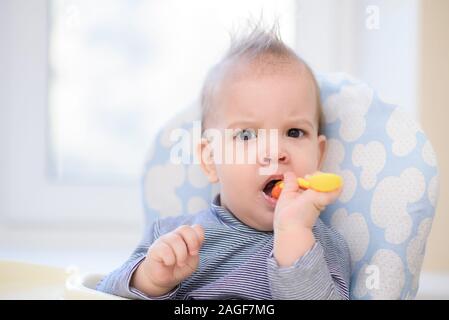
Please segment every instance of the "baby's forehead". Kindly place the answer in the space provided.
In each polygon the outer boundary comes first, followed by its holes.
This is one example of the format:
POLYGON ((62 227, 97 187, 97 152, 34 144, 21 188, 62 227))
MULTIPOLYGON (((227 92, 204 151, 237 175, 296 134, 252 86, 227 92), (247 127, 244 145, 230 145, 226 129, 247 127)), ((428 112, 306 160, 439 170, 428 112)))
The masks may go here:
POLYGON ((304 64, 297 61, 285 60, 277 61, 266 61, 261 62, 241 63, 229 67, 221 80, 217 90, 215 91, 216 97, 216 106, 224 110, 214 110, 217 111, 225 111, 229 109, 234 112, 241 106, 240 112, 246 113, 242 107, 253 109, 254 104, 261 105, 269 104, 271 102, 275 103, 280 112, 289 112, 295 115, 301 108, 294 108, 293 104, 304 104, 305 100, 309 104, 313 104, 313 108, 309 108, 309 112, 315 113, 317 108, 316 103, 316 99, 317 89, 312 75, 304 64))

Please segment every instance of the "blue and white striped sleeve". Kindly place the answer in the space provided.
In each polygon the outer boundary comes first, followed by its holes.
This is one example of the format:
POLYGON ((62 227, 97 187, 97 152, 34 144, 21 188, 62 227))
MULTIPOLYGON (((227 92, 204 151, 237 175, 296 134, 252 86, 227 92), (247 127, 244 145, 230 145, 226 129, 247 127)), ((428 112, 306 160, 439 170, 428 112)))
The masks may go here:
POLYGON ((326 226, 319 220, 319 230, 314 228, 314 232, 316 239, 316 243, 305 255, 300 258, 290 267, 279 267, 274 257, 272 252, 267 260, 268 275, 273 299, 292 300, 313 300, 317 299, 340 300, 349 300, 350 272, 350 257, 349 250, 345 241, 337 232, 326 226))
POLYGON ((170 292, 160 297, 149 297, 138 290, 130 286, 131 278, 134 272, 146 256, 147 251, 150 246, 157 237, 159 223, 159 219, 155 223, 151 224, 149 228, 144 233, 144 237, 128 259, 123 265, 106 276, 97 284, 97 290, 110 294, 131 299, 146 299, 157 300, 170 299, 176 292, 178 288, 176 288, 170 292))

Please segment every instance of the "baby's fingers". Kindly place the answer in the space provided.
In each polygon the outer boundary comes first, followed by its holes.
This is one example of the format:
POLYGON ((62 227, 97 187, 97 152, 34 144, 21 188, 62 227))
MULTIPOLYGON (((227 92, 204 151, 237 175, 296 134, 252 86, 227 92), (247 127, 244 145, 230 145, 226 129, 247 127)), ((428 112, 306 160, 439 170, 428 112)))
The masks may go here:
POLYGON ((149 258, 156 261, 161 262, 167 266, 173 266, 176 262, 176 257, 174 252, 172 248, 165 242, 160 239, 152 245, 149 250, 148 254, 149 258))
POLYGON ((284 194, 290 192, 296 192, 299 188, 297 181, 296 176, 294 173, 289 171, 284 173, 284 185, 283 192, 284 194))
POLYGON ((188 249, 189 254, 192 255, 197 255, 200 249, 204 237, 202 233, 202 229, 199 225, 199 230, 197 226, 192 227, 187 225, 184 225, 179 227, 174 231, 182 237, 188 249))
POLYGON ((338 199, 342 192, 343 188, 343 186, 340 186, 339 188, 333 191, 325 193, 326 195, 327 193, 327 198, 328 204, 335 202, 338 199))
POLYGON ((200 247, 205 239, 205 233, 203 227, 200 225, 196 224, 192 226, 193 230, 195 231, 200 242, 200 247))
POLYGON ((336 201, 340 195, 342 190, 342 186, 340 188, 334 191, 330 192, 321 192, 315 191, 311 189, 305 191, 302 195, 304 197, 309 198, 309 199, 314 205, 318 211, 322 211, 323 210, 329 205, 336 201))
POLYGON ((170 246, 174 253, 176 258, 176 262, 179 267, 182 267, 186 265, 186 263, 188 256, 188 249, 186 244, 182 236, 176 232, 171 232, 161 237, 161 240, 169 246, 170 246))
POLYGON ((318 193, 318 199, 321 205, 324 206, 331 204, 337 200, 340 195, 342 191, 342 187, 330 192, 315 192, 318 193))

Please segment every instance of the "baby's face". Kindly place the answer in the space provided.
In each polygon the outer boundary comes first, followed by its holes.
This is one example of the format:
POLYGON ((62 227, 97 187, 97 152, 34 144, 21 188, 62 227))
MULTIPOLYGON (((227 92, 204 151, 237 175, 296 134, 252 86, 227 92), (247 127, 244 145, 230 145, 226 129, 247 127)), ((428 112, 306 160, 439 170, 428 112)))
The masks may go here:
POLYGON ((213 168, 220 184, 222 205, 231 211, 239 220, 256 229, 264 231, 273 231, 273 222, 275 201, 267 196, 267 190, 263 191, 268 181, 275 178, 282 179, 282 174, 287 171, 293 171, 297 176, 302 177, 320 169, 324 153, 326 140, 324 136, 318 136, 318 109, 315 86, 311 77, 301 65, 298 70, 254 75, 246 73, 231 77, 223 81, 215 96, 217 117, 213 127, 221 130, 230 129, 224 136, 225 153, 231 148, 245 150, 246 154, 259 148, 262 152, 258 161, 242 163, 228 162, 214 164, 213 168), (271 129, 276 129, 277 147, 257 134, 259 129, 266 129, 267 137, 271 129), (267 175, 262 174, 264 170, 268 169, 269 165, 276 169, 267 175), (263 159, 264 156, 269 157, 271 163, 263 159), (271 175, 281 175, 276 178, 271 175))

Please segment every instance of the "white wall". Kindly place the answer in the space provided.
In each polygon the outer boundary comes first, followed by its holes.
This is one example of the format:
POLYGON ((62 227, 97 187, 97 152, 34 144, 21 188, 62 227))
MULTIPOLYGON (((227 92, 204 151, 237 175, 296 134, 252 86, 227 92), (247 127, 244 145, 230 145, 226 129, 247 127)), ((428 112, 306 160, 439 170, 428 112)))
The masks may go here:
POLYGON ((123 186, 62 184, 55 181, 49 174, 49 151, 48 134, 49 126, 47 98, 48 61, 47 48, 48 33, 47 0, 2 0, 0 4, 0 37, 1 41, 0 60, 0 121, 0 178, 0 221, 2 225, 32 224, 34 226, 68 224, 72 227, 84 228, 88 225, 94 224, 136 227, 142 218, 141 198, 138 184, 123 186))
POLYGON ((324 0, 298 0, 298 24, 297 45, 298 51, 317 72, 346 72, 362 80, 372 86, 386 102, 398 104, 405 108, 413 116, 417 117, 417 101, 419 97, 417 87, 419 75, 419 56, 420 0, 324 0), (378 11, 378 19, 373 11, 366 11, 371 8, 378 11), (377 19, 379 23, 378 28, 373 28, 377 19))

